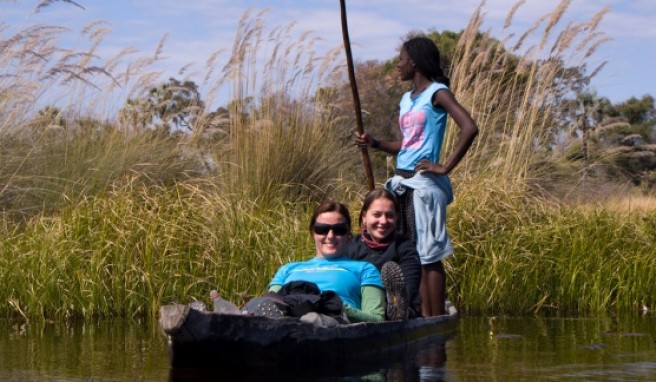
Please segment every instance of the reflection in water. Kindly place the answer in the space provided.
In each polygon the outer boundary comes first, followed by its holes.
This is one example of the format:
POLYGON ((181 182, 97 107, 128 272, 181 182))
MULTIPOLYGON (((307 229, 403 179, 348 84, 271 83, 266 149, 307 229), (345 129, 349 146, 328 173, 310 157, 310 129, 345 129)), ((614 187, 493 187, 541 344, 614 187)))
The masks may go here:
POLYGON ((443 381, 445 373, 446 345, 448 338, 442 335, 435 337, 429 337, 385 353, 374 358, 355 360, 348 365, 337 366, 324 364, 318 359, 313 365, 298 365, 296 369, 280 370, 255 370, 232 372, 228 370, 170 369, 169 382, 188 381, 295 381, 360 381, 383 382, 443 381))
POLYGON ((426 345, 426 347, 418 351, 415 357, 415 365, 418 371, 418 378, 415 380, 424 381, 443 381, 445 374, 446 348, 446 343, 442 341, 426 345))
POLYGON ((118 320, 68 324, 34 323, 26 324, 0 320, 0 381, 53 381, 104 380, 124 381, 141 380, 165 380, 168 372, 166 345, 155 327, 146 323, 118 320))
POLYGON ((470 381, 490 380, 503 381, 550 380, 641 381, 656 381, 656 314, 643 316, 631 315, 620 318, 557 318, 537 317, 519 318, 461 317, 456 335, 445 342, 428 339, 375 359, 360 360, 342 368, 321 368, 322 360, 317 360, 314 365, 298 365, 298 370, 277 370, 261 373, 240 373, 236 375, 223 371, 202 372, 190 370, 170 370, 165 338, 153 323, 128 321, 102 321, 80 324, 21 324, 0 320, 0 381, 182 381, 256 381, 470 381))
POLYGON ((448 370, 454 370, 459 381, 472 381, 486 379, 505 381, 518 381, 536 379, 547 380, 656 381, 656 316, 639 316, 633 313, 622 317, 571 318, 549 317, 510 318, 506 317, 475 317, 461 318, 458 334, 450 344, 448 370))

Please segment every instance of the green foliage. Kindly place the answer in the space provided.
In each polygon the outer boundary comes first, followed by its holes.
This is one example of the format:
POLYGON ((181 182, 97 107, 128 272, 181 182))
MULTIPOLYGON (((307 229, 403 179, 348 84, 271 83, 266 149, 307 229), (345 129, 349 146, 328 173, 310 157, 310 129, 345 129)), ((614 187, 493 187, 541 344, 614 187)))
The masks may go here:
MULTIPOLYGON (((424 36, 429 38, 435 42, 440 53, 441 64, 446 73, 450 73, 452 71, 452 67, 458 44, 462 36, 462 31, 458 33, 450 31, 445 31, 441 32, 435 31, 431 31, 424 36)), ((480 32, 477 36, 476 44, 480 44, 483 36, 480 32)))
POLYGON ((206 299, 210 289, 217 289, 225 297, 238 303, 263 292, 276 269, 284 262, 305 258, 312 253, 306 229, 308 212, 303 205, 281 204, 265 208, 239 195, 227 195, 210 183, 179 184, 172 187, 145 187, 126 182, 103 197, 92 198, 66 209, 56 218, 40 217, 31 221, 21 229, 5 227, 0 232, 0 282, 7 286, 0 291, 2 317, 12 314, 28 317, 62 318, 102 316, 155 316, 160 304, 176 301, 184 303, 197 299, 206 299))
MULTIPOLYGON (((146 187, 127 182, 101 197, 91 198, 64 210, 56 217, 37 217, 19 228, 4 224, 0 232, 0 282, 10 287, 0 289, 0 315, 21 315, 27 318, 49 318, 107 316, 154 316, 160 304, 175 301, 183 303, 196 299, 207 301, 208 290, 217 289, 225 297, 239 304, 264 291, 271 277, 282 263, 309 258, 314 251, 306 229, 310 211, 315 202, 310 200, 262 204, 238 194, 228 194, 211 182, 186 181, 169 187, 146 187)), ((600 207, 588 210, 565 207, 528 197, 521 189, 505 189, 493 184, 482 184, 461 195, 450 209, 449 229, 457 252, 446 260, 450 297, 463 312, 470 314, 522 314, 541 311, 557 312, 563 314, 634 310, 643 304, 654 307, 656 292, 656 221, 653 215, 637 213, 625 215, 600 207)), ((354 196, 348 202, 356 213, 361 199, 354 196)))
MULTIPOLYGON (((352 137, 354 123, 350 90, 340 70, 341 49, 317 60, 307 33, 294 39, 289 28, 279 28, 267 39, 262 33, 261 13, 252 18, 248 12, 240 23, 230 57, 216 79, 214 65, 219 54, 208 60, 207 76, 201 85, 189 79, 160 82, 145 69, 154 59, 146 59, 118 74, 89 64, 103 31, 96 26, 87 31, 94 44, 75 65, 56 68, 38 63, 57 61, 50 50, 38 51, 40 61, 24 61, 28 40, 41 36, 49 41, 60 29, 31 30, 7 40, 8 48, 0 52, 0 61, 8 68, 26 68, 0 81, 0 255, 0 314, 31 317, 153 316, 161 303, 205 298, 212 287, 237 304, 263 291, 274 271, 284 262, 312 256, 312 246, 306 235, 308 211, 320 199, 330 195, 358 211, 365 182, 352 137), (91 112, 104 102, 88 101, 94 73, 111 80, 106 89, 135 83, 119 116, 100 118, 91 112), (59 79, 69 86, 66 96, 81 100, 69 108, 49 107, 34 114, 43 85, 31 78, 59 79), (209 114, 199 88, 215 95, 225 83, 231 85, 231 100, 209 114)), ((590 77, 577 57, 585 59, 605 39, 595 30, 604 10, 582 24, 568 24, 550 47, 546 45, 568 2, 563 2, 535 25, 547 22, 543 36, 531 36, 536 29, 498 39, 480 33, 482 18, 478 11, 462 33, 429 31, 445 55, 455 94, 482 129, 469 154, 452 175, 459 197, 450 211, 449 225, 458 253, 448 260, 450 295, 466 312, 522 313, 554 308, 561 312, 633 309, 640 302, 653 307, 655 220, 643 215, 618 216, 602 209, 589 212, 564 207, 533 196, 532 177, 549 180, 547 173, 589 174, 581 166, 629 157, 629 151, 610 155, 605 144, 629 132, 642 134, 652 119, 648 100, 629 102, 616 110, 605 100, 584 103, 584 116, 577 115, 578 102, 562 102, 569 91, 578 91, 590 77), (582 129, 584 140, 572 143, 570 152, 551 147, 553 133, 565 128, 582 129), (624 116, 644 120, 635 125, 606 119, 624 116), (521 47, 531 37, 542 42, 528 50, 521 47), (572 107, 569 118, 560 105, 572 107), (562 164, 563 152, 572 161, 562 164)), ((366 130, 390 138, 396 137, 397 101, 406 86, 396 78, 392 62, 368 62, 357 65, 366 130)), ((387 175, 386 157, 374 156, 379 181, 387 175)), ((457 140, 457 129, 450 125, 444 152, 449 152, 457 140)), ((628 161, 626 169, 639 165, 628 161)))
POLYGON ((561 142, 554 146, 553 154, 564 154, 563 158, 572 161, 581 161, 585 166, 584 172, 588 175, 596 174, 608 179, 616 178, 615 182, 627 179, 633 184, 642 186, 645 190, 650 191, 652 174, 656 169, 656 148, 652 143, 654 139, 653 121, 654 109, 652 96, 644 96, 641 102, 634 98, 625 102, 614 105, 605 97, 599 97, 595 92, 578 92, 576 99, 568 100, 563 103, 562 110, 563 119, 559 125, 568 133, 559 135, 561 142), (597 171, 603 167, 605 171, 597 171))
POLYGON ((654 98, 650 95, 645 95, 639 101, 637 98, 633 97, 626 101, 619 103, 616 107, 620 114, 625 117, 630 124, 650 123, 654 123, 656 119, 656 109, 654 105, 654 98))
POLYGON ((2 135, 4 149, 0 155, 0 208, 13 218, 32 216, 44 212, 53 212, 66 204, 99 194, 108 188, 115 180, 127 177, 139 177, 145 184, 160 183, 187 176, 196 166, 180 154, 179 143, 172 137, 159 135, 151 131, 122 132, 105 123, 89 118, 81 118, 63 126, 55 125, 38 117, 28 123, 30 127, 26 134, 2 135))
POLYGON ((192 131, 196 121, 204 108, 204 103, 201 99, 197 84, 192 81, 180 81, 172 77, 168 81, 150 89, 144 98, 129 99, 120 113, 124 123, 136 127, 147 128, 181 130, 188 132, 192 131))
POLYGON ((485 196, 471 191, 459 199, 451 210, 449 229, 456 242, 456 254, 447 260, 450 270, 452 289, 449 297, 467 312, 473 314, 522 314, 532 312, 547 311, 567 315, 574 313, 598 313, 612 311, 636 311, 644 304, 654 307, 656 292, 656 269, 654 261, 656 254, 656 221, 653 214, 622 215, 599 206, 592 211, 550 204, 545 201, 507 192, 492 186, 485 196))

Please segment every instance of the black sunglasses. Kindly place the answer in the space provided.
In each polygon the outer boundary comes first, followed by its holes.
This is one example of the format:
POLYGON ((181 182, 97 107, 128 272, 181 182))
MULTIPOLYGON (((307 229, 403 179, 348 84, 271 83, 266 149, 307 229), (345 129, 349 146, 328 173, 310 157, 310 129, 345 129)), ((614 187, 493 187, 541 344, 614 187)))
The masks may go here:
POLYGON ((335 236, 340 236, 346 235, 349 231, 348 225, 345 223, 333 224, 315 223, 314 228, 314 232, 319 235, 327 235, 331 229, 335 236))

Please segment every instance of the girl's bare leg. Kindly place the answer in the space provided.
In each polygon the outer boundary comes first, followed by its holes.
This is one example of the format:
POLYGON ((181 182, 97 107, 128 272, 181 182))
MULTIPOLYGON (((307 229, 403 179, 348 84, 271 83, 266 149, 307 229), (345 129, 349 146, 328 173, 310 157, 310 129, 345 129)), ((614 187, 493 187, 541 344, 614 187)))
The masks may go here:
POLYGON ((428 264, 422 266, 422 275, 420 287, 420 294, 422 302, 422 316, 435 316, 445 314, 445 304, 446 274, 442 262, 440 261, 436 263, 428 264))

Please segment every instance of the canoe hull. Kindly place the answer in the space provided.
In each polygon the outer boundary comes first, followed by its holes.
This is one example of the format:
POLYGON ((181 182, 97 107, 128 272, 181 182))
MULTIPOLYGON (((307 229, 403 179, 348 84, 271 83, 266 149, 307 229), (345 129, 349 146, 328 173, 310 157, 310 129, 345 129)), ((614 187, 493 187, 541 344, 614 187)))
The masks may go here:
POLYGON ((383 359, 405 351, 409 345, 422 339, 441 340, 453 334, 457 326, 457 315, 424 318, 402 321, 392 321, 380 323, 359 323, 330 328, 322 328, 293 319, 277 319, 232 315, 224 315, 197 311, 183 306, 165 306, 160 313, 160 323, 169 341, 171 368, 216 368, 236 370, 275 369, 305 365, 315 365, 317 361, 329 368, 357 363, 361 360, 383 359), (170 312, 179 311, 179 316, 170 312))

